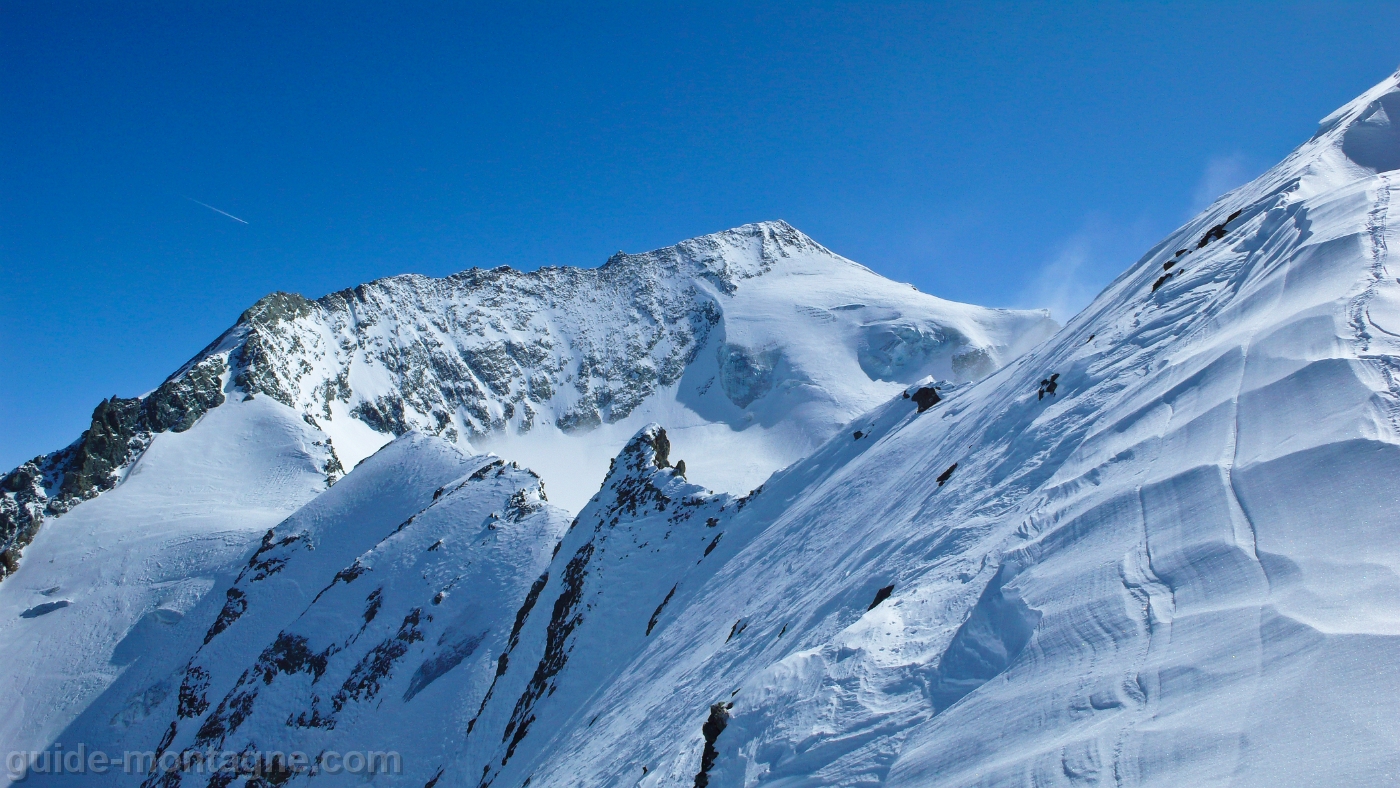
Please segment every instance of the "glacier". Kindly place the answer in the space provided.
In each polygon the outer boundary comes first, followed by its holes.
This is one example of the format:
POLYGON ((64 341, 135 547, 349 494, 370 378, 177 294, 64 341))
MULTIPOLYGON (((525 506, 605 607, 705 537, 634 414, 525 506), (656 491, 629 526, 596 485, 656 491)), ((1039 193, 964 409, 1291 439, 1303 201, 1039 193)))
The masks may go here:
MULTIPOLYGON (((258 334, 260 367, 236 354, 265 318, 244 320, 189 367, 219 357, 226 399, 183 431, 154 434, 114 486, 44 523, 0 588, 7 748, 32 751, 58 741, 111 751, 147 750, 170 766, 100 778, 102 783, 151 786, 307 783, 436 786, 770 786, 1387 785, 1400 780, 1400 273, 1390 258, 1400 73, 1325 118, 1314 137, 1256 180, 1227 194, 1145 254, 1052 337, 1036 313, 998 313, 916 297, 775 224, 751 226, 630 260, 656 282, 673 275, 724 312, 706 332, 658 295, 645 322, 629 314, 590 334, 591 305, 548 341, 599 350, 558 367, 553 397, 530 398, 530 376, 505 363, 479 414, 436 386, 425 410, 404 380, 437 373, 432 348, 484 345, 401 342, 419 361, 385 362, 388 330, 351 334, 328 301, 267 300, 281 332, 258 334), (610 457, 583 506, 555 505, 543 454, 570 441, 610 457), (209 751, 307 753, 305 768, 263 762, 259 773, 208 773, 200 760, 209 751), (327 752, 394 751, 402 768, 370 775, 334 768, 327 752), (765 471, 722 473, 761 440, 771 442, 765 471), (650 366, 657 376, 612 375, 612 365, 650 366), (332 455, 348 473, 326 488, 332 455)), ((440 284, 411 278, 383 283, 382 308, 417 309, 440 284)), ((479 291, 517 296, 524 274, 476 272, 510 282, 479 291)), ((30 781, 89 784, 93 774, 29 773, 30 781)))

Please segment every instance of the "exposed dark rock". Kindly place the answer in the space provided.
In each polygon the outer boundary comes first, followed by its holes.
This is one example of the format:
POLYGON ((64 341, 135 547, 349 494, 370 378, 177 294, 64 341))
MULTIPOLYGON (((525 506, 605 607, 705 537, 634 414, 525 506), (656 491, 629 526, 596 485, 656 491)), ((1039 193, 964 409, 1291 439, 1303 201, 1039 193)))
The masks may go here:
POLYGON ((732 707, 732 703, 718 702, 711 706, 708 718, 701 728, 705 741, 700 770, 695 777, 694 784, 695 788, 706 788, 709 784, 709 772, 713 767, 718 757, 716 741, 727 725, 729 718, 729 711, 732 707))
POLYGON ((327 477, 327 487, 331 486, 341 477, 345 475, 345 470, 332 444, 331 439, 327 437, 325 444, 329 455, 323 470, 327 477))
POLYGON ((926 386, 917 390, 911 397, 917 406, 917 412, 922 413, 940 402, 941 398, 933 386, 926 386))
POLYGON ((234 377, 234 384, 249 394, 264 393, 290 407, 295 407, 292 393, 282 385, 278 371, 281 352, 277 338, 286 332, 282 325, 310 315, 314 310, 314 303, 295 293, 275 292, 261 299, 241 315, 236 325, 246 330, 245 340, 238 352, 238 371, 234 377))
POLYGON ((1197 245, 1198 249, 1203 248, 1214 240, 1223 239, 1227 233, 1227 225, 1241 215, 1242 211, 1238 210, 1230 214, 1225 221, 1210 228, 1200 240, 1197 245))
MULTIPOLYGON (((177 715, 181 718, 197 717, 205 712, 209 706, 206 696, 211 677, 208 671, 201 667, 192 665, 187 668, 178 693, 177 715)), ((177 724, 172 721, 172 729, 177 724)))
POLYGON ((415 607, 404 619, 397 633, 374 647, 361 659, 332 698, 332 706, 337 713, 349 702, 373 699, 381 689, 381 682, 389 677, 395 663, 406 654, 411 644, 423 640, 424 636, 419 626, 422 614, 421 609, 415 607))
MULTIPOLYGON (((195 751, 220 742, 235 731, 252 712, 260 691, 259 683, 268 687, 279 674, 305 673, 311 675, 313 684, 319 680, 326 670, 330 656, 339 649, 334 644, 319 652, 313 651, 305 637, 284 632, 262 652, 254 665, 239 678, 235 685, 204 721, 196 733, 193 744, 195 751)), ((187 670, 186 681, 191 678, 187 670)))
POLYGON ((654 452, 654 462, 657 468, 664 469, 670 467, 669 458, 670 443, 668 438, 664 429, 657 429, 653 437, 651 442, 654 452))
MULTIPOLYGON (((269 529, 264 535, 259 547, 250 558, 248 564, 239 576, 238 581, 259 582, 281 571, 287 563, 290 556, 276 552, 295 543, 301 538, 295 534, 289 534, 279 540, 275 539, 274 529, 269 529)), ((357 568, 352 567, 336 576, 333 582, 353 580, 353 576, 347 579, 341 575, 357 568)), ((357 571, 354 576, 359 576, 357 571)))
POLYGON ((519 643, 519 636, 524 624, 537 601, 543 589, 547 584, 549 577, 547 570, 532 584, 521 607, 517 612, 508 641, 508 650, 513 648, 519 643))
POLYGON ((365 624, 371 623, 377 615, 382 606, 383 600, 383 588, 376 588, 367 598, 366 603, 366 607, 362 615, 365 624))
POLYGON ((406 420, 404 402, 402 398, 396 395, 382 396, 371 402, 367 401, 358 403, 349 414, 359 419, 376 431, 399 436, 408 432, 411 428, 406 420))
POLYGON ((180 432, 187 430, 202 414, 224 402, 219 377, 227 370, 221 358, 211 357, 193 366, 181 376, 168 380, 145 398, 122 399, 115 396, 100 403, 94 411, 89 428, 80 439, 76 449, 63 471, 63 480, 58 493, 59 497, 86 499, 115 486, 114 472, 135 458, 147 446, 151 435, 167 431, 180 432))
POLYGON ((614 461, 603 484, 603 488, 613 487, 615 503, 606 513, 611 516, 610 525, 616 525, 623 513, 634 516, 640 511, 650 508, 663 512, 672 501, 653 481, 652 474, 646 471, 649 465, 661 469, 669 467, 668 457, 670 445, 663 428, 650 428, 641 432, 630 441, 614 461))
POLYGON ((204 641, 206 645, 216 636, 224 631, 246 612, 247 606, 246 594, 237 587, 231 587, 226 592, 226 602, 205 636, 204 641))
POLYGON ((331 651, 316 653, 311 651, 306 637, 284 633, 280 634, 271 646, 263 652, 253 670, 254 674, 260 676, 265 685, 270 685, 277 674, 291 674, 301 672, 311 674, 317 681, 326 669, 331 651))
POLYGON ((648 623, 645 634, 649 636, 658 622, 660 616, 666 606, 672 598, 679 584, 672 587, 663 600, 658 606, 651 617, 648 623))
POLYGON ((22 551, 32 540, 42 524, 47 498, 39 465, 45 458, 40 457, 17 468, 0 480, 0 580, 17 570, 22 551))
POLYGON ((867 608, 867 612, 873 609, 890 597, 894 589, 894 584, 878 588, 873 600, 867 608))
POLYGON ((547 627, 544 652, 529 682, 515 706, 503 736, 503 740, 510 739, 502 761, 502 766, 512 757, 518 745, 525 737, 534 720, 533 707, 551 686, 552 680, 567 663, 569 638, 583 621, 583 615, 580 609, 588 564, 594 552, 594 544, 591 540, 578 549, 567 565, 561 579, 561 592, 554 604, 550 621, 547 627))
POLYGON ((733 625, 729 634, 726 639, 726 643, 730 642, 733 638, 741 634, 748 627, 748 622, 741 618, 739 618, 733 625))
POLYGON ((89 427, 75 443, 61 451, 38 458, 15 469, 0 480, 0 580, 17 569, 21 553, 40 528, 45 514, 57 515, 117 485, 119 470, 133 461, 148 446, 153 435, 164 432, 182 432, 190 428, 205 412, 224 403, 220 376, 227 370, 222 357, 212 356, 195 363, 169 379, 145 398, 122 399, 114 396, 96 406, 89 427))
POLYGON ((740 511, 759 496, 764 491, 765 485, 761 485, 751 491, 746 495, 739 499, 735 503, 736 511, 740 511))
POLYGON ((959 463, 954 463, 941 474, 936 479, 938 486, 941 487, 949 480, 957 468, 959 463))
POLYGON ((504 465, 504 460, 500 459, 496 459, 474 472, 468 477, 468 481, 479 481, 485 478, 491 471, 501 469, 504 465))
POLYGON ((356 580, 367 571, 367 568, 357 559, 352 565, 341 570, 334 576, 333 582, 339 582, 348 584, 356 580))
POLYGON ((853 434, 853 439, 858 440, 865 436, 862 431, 855 431, 853 434))

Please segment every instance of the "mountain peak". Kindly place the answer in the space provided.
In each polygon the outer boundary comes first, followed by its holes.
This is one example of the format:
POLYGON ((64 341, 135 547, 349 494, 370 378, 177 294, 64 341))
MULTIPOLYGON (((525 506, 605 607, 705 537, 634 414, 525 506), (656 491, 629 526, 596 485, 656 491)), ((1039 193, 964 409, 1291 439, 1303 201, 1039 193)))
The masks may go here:
POLYGON ((737 227, 688 239, 667 247, 636 254, 618 253, 608 260, 606 266, 643 267, 657 266, 711 281, 724 292, 732 294, 743 280, 763 275, 778 265, 812 255, 847 262, 783 220, 775 220, 747 224, 737 227))
POLYGON ((268 398, 321 436, 311 440, 313 463, 331 483, 396 435, 417 429, 467 447, 474 441, 521 460, 545 473, 560 504, 577 511, 597 489, 606 462, 635 430, 654 417, 686 415, 672 435, 682 444, 733 445, 743 460, 732 462, 707 453, 692 461, 691 472, 713 489, 740 494, 820 444, 847 420, 899 389, 900 384, 930 374, 967 379, 983 376, 1054 330, 1045 315, 951 304, 893 282, 833 253, 783 220, 747 224, 641 254, 617 254, 601 268, 473 269, 441 279, 412 274, 386 278, 312 299, 275 291, 248 307, 231 328, 149 396, 106 403, 95 412, 91 427, 72 448, 39 458, 4 481, 0 497, 0 578, 10 571, 45 514, 54 515, 119 484, 143 453, 166 433, 181 433, 222 403, 268 398))

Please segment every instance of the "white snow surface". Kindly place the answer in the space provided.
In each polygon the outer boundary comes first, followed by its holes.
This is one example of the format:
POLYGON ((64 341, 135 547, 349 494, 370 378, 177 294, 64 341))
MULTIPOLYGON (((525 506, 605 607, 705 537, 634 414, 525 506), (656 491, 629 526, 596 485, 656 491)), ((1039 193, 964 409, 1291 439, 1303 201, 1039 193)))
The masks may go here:
MULTIPOLYGON (((927 382, 891 373, 891 395, 744 498, 706 489, 682 427, 645 425, 627 440, 598 492, 570 525, 531 472, 490 456, 467 456, 440 438, 414 432, 396 440, 235 557, 204 591, 182 592, 183 618, 130 635, 150 645, 79 702, 31 695, 77 709, 63 731, 41 733, 110 750, 309 752, 317 764, 293 783, 435 786, 1319 786, 1400 784, 1400 285, 1391 194, 1400 160, 1400 74, 1325 119, 1317 135, 1256 181, 1228 194, 1146 254, 1055 336, 979 382, 939 384, 943 399, 920 413, 912 397, 927 382), (332 774, 318 754, 359 748, 401 753, 401 774, 332 774)), ((0 596, 44 588, 60 527, 133 486, 128 483, 48 525, 0 596)), ((760 318, 723 324, 726 341, 749 349, 726 400, 784 364, 753 351, 760 318)), ((161 786, 222 784, 194 771, 64 778, 67 782, 161 786)), ((74 605, 9 625, 4 648, 38 622, 74 648, 74 605)), ((796 339, 780 358, 807 359, 796 339)))
POLYGON ((830 251, 782 221, 752 224, 642 254, 619 253, 598 269, 548 268, 526 273, 507 268, 475 269, 443 279, 408 275, 383 279, 310 302, 279 294, 259 303, 210 352, 234 352, 245 387, 269 394, 309 416, 330 436, 347 470, 397 432, 415 428, 522 462, 543 474, 555 503, 576 512, 597 492, 610 460, 640 427, 661 421, 692 460, 689 475, 714 489, 741 494, 820 445, 845 423, 924 375, 969 380, 983 377, 1051 334, 1058 327, 1044 311, 988 309, 939 299, 883 277, 830 251))
POLYGON ((26 550, 18 571, 0 583, 0 687, 5 687, 5 710, 0 715, 0 744, 6 751, 42 749, 86 706, 150 646, 155 636, 185 615, 245 556, 249 543, 325 489, 319 434, 288 409, 266 398, 230 403, 214 410, 190 431, 158 434, 118 487, 47 523, 26 550), (66 605, 35 615, 58 602, 66 605))

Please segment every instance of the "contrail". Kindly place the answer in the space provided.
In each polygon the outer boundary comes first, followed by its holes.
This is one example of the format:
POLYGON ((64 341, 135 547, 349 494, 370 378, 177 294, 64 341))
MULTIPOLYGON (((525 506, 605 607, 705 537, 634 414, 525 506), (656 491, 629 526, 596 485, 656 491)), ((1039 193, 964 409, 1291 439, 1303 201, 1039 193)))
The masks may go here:
POLYGON ((227 212, 187 196, 184 198, 241 223, 248 225, 248 222, 227 212))

